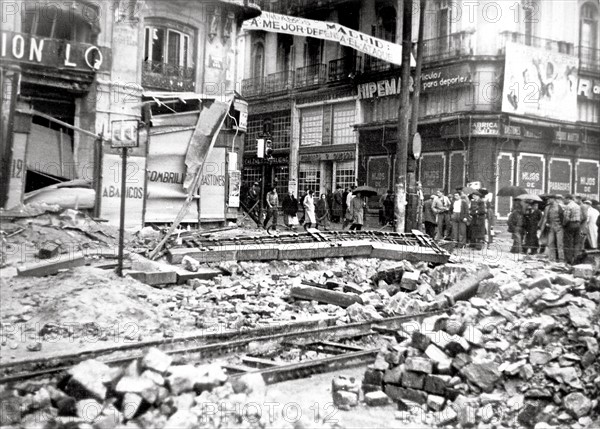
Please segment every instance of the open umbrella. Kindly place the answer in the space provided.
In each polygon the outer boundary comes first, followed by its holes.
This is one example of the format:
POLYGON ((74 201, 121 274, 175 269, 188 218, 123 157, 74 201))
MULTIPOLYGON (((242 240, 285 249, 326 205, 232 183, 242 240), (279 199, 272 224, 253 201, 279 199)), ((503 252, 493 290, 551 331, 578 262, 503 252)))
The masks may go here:
POLYGON ((515 198, 515 199, 520 200, 538 202, 543 202, 542 198, 536 195, 533 195, 525 193, 516 197, 515 198))
POLYGON ((497 196, 504 197, 515 197, 527 193, 526 189, 519 186, 514 186, 510 185, 512 186, 506 186, 502 188, 498 191, 497 196))
POLYGON ((366 197, 369 197, 378 195, 378 191, 374 188, 369 186, 364 185, 366 186, 360 186, 351 191, 355 194, 359 193, 366 197))

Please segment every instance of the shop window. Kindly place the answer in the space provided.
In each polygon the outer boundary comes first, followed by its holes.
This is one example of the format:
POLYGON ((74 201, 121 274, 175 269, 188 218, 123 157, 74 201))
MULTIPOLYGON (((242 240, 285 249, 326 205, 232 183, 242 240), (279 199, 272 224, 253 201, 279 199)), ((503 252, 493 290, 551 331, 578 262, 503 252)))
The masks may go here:
POLYGON ((22 24, 23 33, 29 34, 45 38, 74 41, 84 43, 94 43, 94 33, 90 19, 98 17, 92 12, 88 12, 88 18, 84 17, 65 9, 61 9, 58 5, 39 8, 39 5, 32 5, 30 10, 25 2, 24 4, 22 24))
POLYGON ((345 162, 335 162, 335 180, 335 189, 340 188, 342 189, 349 188, 355 184, 355 166, 354 161, 349 161, 345 162))
POLYGON ((247 131, 245 137, 245 151, 253 151, 257 149, 257 140, 262 132, 262 122, 261 118, 253 118, 248 120, 247 127, 247 131))
POLYGON ((289 165, 278 165, 273 167, 274 180, 274 184, 276 188, 279 195, 279 200, 280 206, 284 196, 288 194, 289 172, 289 165))
POLYGON ((319 198, 320 182, 321 177, 320 172, 320 167, 319 163, 300 163, 299 168, 298 181, 299 193, 309 190, 311 190, 315 193, 312 195, 316 198, 319 198))
POLYGON ((287 115, 277 116, 272 118, 272 137, 274 149, 287 149, 290 147, 291 127, 291 117, 288 113, 287 115))
POLYGON ((341 103, 333 105, 333 144, 341 144, 356 143, 356 134, 352 126, 356 123, 355 112, 355 105, 354 101, 349 103, 341 103))
POLYGON ((318 106, 318 107, 302 109, 301 112, 301 145, 307 146, 310 145, 320 145, 322 140, 323 118, 323 110, 322 106, 318 106))

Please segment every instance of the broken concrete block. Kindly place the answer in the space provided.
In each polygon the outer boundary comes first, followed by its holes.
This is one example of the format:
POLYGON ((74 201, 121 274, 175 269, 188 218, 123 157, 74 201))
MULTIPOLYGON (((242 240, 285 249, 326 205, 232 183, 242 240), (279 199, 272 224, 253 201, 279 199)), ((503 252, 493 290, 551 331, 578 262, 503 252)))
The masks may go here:
POLYGON ((408 401, 413 402, 419 404, 425 404, 427 401, 427 393, 422 391, 398 386, 394 385, 386 385, 384 391, 392 400, 397 401, 408 401))
POLYGON ((338 408, 344 410, 348 410, 352 407, 358 406, 358 394, 353 392, 340 390, 332 392, 333 404, 338 408))
POLYGON ((434 419, 435 423, 439 426, 445 426, 450 424, 456 421, 458 415, 455 410, 451 407, 447 407, 443 410, 438 412, 434 415, 434 419))
POLYGON ((449 353, 450 356, 455 356, 461 353, 466 353, 470 350, 470 346, 468 341, 464 337, 457 335, 453 335, 447 339, 448 341, 444 349, 449 353))
POLYGON ((528 285, 528 289, 533 289, 537 288, 543 291, 552 287, 552 285, 551 278, 547 276, 541 276, 534 278, 528 285))
POLYGON ((427 398, 427 406, 431 409, 435 411, 440 411, 444 408, 445 402, 446 401, 444 397, 430 394, 427 398))
POLYGON ((121 410, 125 419, 130 420, 135 417, 138 413, 143 402, 143 398, 136 393, 126 392, 123 397, 122 406, 121 410))
POLYGON ((574 265, 573 268, 573 276, 577 278, 590 279, 593 277, 595 270, 592 264, 580 264, 578 265, 574 265))
POLYGON ((157 372, 161 374, 165 374, 172 362, 172 357, 163 352, 155 347, 151 347, 148 351, 144 356, 141 363, 143 367, 157 372))
POLYGON ((401 288, 410 291, 416 290, 419 282, 420 276, 420 271, 405 271, 402 276, 400 284, 401 288))
POLYGON ((405 359, 405 366, 406 370, 421 373, 427 374, 431 374, 433 370, 433 364, 431 360, 425 358, 415 357, 410 357, 405 359))
POLYGON ((387 384, 401 384, 402 375, 405 370, 405 365, 400 365, 395 367, 394 367, 385 371, 383 379, 383 382, 387 384))
POLYGON ((414 331, 412 334, 411 341, 411 346, 419 350, 424 351, 428 348, 427 347, 431 344, 431 339, 426 335, 418 331, 414 331))
POLYGON ((444 395, 447 387, 449 386, 450 376, 434 374, 431 374, 426 377, 424 386, 424 390, 429 393, 436 395, 444 395))
POLYGON ((49 259, 54 257, 58 255, 60 248, 60 243, 54 242, 47 242, 43 244, 38 253, 38 258, 41 259, 49 259))
POLYGON ((215 387, 226 381, 227 377, 219 365, 203 365, 198 367, 191 365, 178 365, 169 367, 167 380, 172 393, 176 395, 193 390, 200 391, 215 387))
POLYGON ((174 414, 170 416, 164 427, 166 428, 189 429, 193 429, 198 427, 198 416, 194 413, 188 410, 177 410, 174 414))
POLYGON ((409 371, 405 371, 402 375, 401 382, 402 386, 407 388, 411 388, 415 389, 422 390, 424 385, 426 374, 409 371))
POLYGON ((120 379, 115 388, 116 392, 125 394, 129 392, 138 394, 147 402, 151 404, 155 402, 157 397, 157 385, 151 379, 143 377, 137 377, 125 376, 120 379))
POLYGON ((360 385, 357 379, 353 377, 349 377, 342 375, 332 378, 332 392, 339 391, 343 391, 352 392, 358 394, 360 391, 360 385))
POLYGON ((184 269, 188 271, 195 272, 197 272, 201 266, 200 262, 197 260, 188 255, 185 255, 182 260, 181 264, 182 264, 184 269))
POLYGON ((467 365, 459 371, 470 381, 470 382, 478 386, 485 392, 490 392, 494 390, 495 385, 502 375, 494 362, 487 362, 485 363, 472 363, 467 365))
POLYGON ((69 380, 65 389, 66 393, 78 399, 94 398, 102 402, 106 397, 107 389, 106 385, 112 380, 112 369, 105 364, 96 360, 91 359, 84 361, 69 369, 68 373, 71 377, 69 380))
POLYGON ((376 391, 370 392, 365 394, 365 403, 369 406, 385 406, 390 402, 390 398, 382 391, 376 391))
POLYGON ((542 349, 534 349, 530 350, 529 357, 529 362, 533 365, 537 365, 541 366, 545 365, 553 359, 552 354, 542 349))
POLYGON ((522 289, 520 284, 518 282, 514 281, 500 286, 499 290, 501 295, 504 300, 508 299, 517 294, 521 292, 522 289))
POLYGON ((383 380, 384 374, 384 373, 385 372, 372 369, 367 369, 364 374, 363 380, 363 384, 380 385, 381 385, 383 380))
POLYGON ((102 414, 103 405, 99 402, 94 399, 84 399, 79 401, 75 404, 76 414, 78 417, 89 423, 93 422, 102 414))
POLYGON ((41 277, 56 274, 61 270, 85 265, 85 254, 82 252, 75 252, 73 253, 62 254, 51 260, 18 266, 17 271, 17 276, 28 276, 41 277))
POLYGON ((434 362, 439 366, 440 364, 450 366, 452 359, 444 352, 436 346, 431 343, 426 349, 424 353, 434 362))

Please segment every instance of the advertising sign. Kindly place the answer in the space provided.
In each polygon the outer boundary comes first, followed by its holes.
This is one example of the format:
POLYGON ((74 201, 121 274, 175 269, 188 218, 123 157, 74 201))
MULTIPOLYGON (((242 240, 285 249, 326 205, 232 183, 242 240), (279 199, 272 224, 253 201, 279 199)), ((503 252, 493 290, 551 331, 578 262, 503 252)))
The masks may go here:
MULTIPOLYGON (((508 153, 500 153, 497 160, 496 192, 505 186, 509 186, 513 184, 514 165, 514 159, 512 154, 508 153)), ((497 197, 496 204, 496 216, 501 219, 507 219, 509 215, 511 207, 511 197, 497 197)))
POLYGON ((450 88, 471 83, 472 79, 469 65, 460 65, 451 67, 437 68, 423 73, 421 79, 421 85, 422 91, 429 91, 450 88))
MULTIPOLYGON (((383 40, 351 29, 334 22, 318 21, 292 16, 282 15, 263 11, 260 16, 244 21, 242 30, 256 30, 288 34, 301 37, 310 37, 332 41, 352 48, 358 51, 394 64, 401 65, 402 51, 401 45, 383 40)), ((411 54, 411 65, 415 64, 411 54)))
POLYGON ((238 208, 240 204, 241 175, 241 173, 238 169, 233 171, 229 171, 229 185, 228 206, 231 208, 238 208))
POLYGON ((500 129, 498 121, 473 121, 471 125, 471 135, 476 136, 500 136, 500 129))
MULTIPOLYGON (((100 217, 108 220, 111 225, 119 225, 121 200, 121 185, 122 157, 119 155, 107 153, 103 156, 102 173, 101 200, 101 212, 100 217)), ((138 228, 142 226, 143 219, 145 178, 146 158, 137 156, 127 156, 126 191, 126 207, 125 228, 138 228)))
POLYGON ((598 200, 599 198, 600 163, 599 161, 591 160, 579 160, 576 165, 576 170, 575 175, 576 179, 575 188, 575 194, 580 195, 585 198, 598 200))
POLYGON ((562 158, 551 158, 549 162, 549 169, 548 192, 550 194, 559 194, 563 195, 570 194, 572 186, 571 181, 572 165, 571 160, 562 158))
POLYGON ((577 57, 540 48, 532 47, 509 42, 506 46, 504 81, 502 100, 502 112, 564 120, 573 122, 577 120, 577 88, 578 80, 577 73, 578 61, 577 57))
POLYGON ((444 185, 446 168, 446 155, 443 153, 422 153, 421 170, 421 176, 422 190, 424 195, 429 195, 440 189, 444 189, 444 185))
POLYGON ((457 152, 452 152, 450 155, 449 185, 449 190, 452 191, 458 187, 464 186, 465 174, 464 168, 465 160, 465 152, 461 151, 457 152))
POLYGON ((523 154, 525 153, 519 155, 517 165, 517 185, 527 189, 528 193, 534 195, 540 195, 544 193, 545 165, 545 160, 543 155, 531 154, 523 154))
POLYGON ((589 99, 600 100, 600 79, 579 78, 578 93, 579 96, 589 99))
POLYGON ((390 186, 390 179, 389 175, 390 171, 390 160, 388 156, 373 156, 369 158, 367 166, 367 185, 377 189, 379 195, 385 195, 390 186))

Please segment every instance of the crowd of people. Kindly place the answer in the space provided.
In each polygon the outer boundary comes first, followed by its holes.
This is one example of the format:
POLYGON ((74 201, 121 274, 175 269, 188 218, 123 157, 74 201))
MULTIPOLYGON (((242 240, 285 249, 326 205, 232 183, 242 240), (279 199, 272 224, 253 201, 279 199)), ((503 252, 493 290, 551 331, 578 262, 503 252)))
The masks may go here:
POLYGON ((513 244, 510 252, 530 254, 545 253, 551 261, 563 261, 571 264, 575 263, 584 249, 597 249, 599 239, 600 214, 598 201, 585 199, 579 196, 567 195, 546 195, 541 208, 539 203, 513 200, 513 208, 508 220, 508 230, 512 233, 513 244))
MULTIPOLYGON (((598 201, 583 199, 578 196, 545 195, 541 201, 525 200, 513 200, 512 209, 507 222, 508 230, 512 238, 511 253, 532 255, 545 253, 550 260, 574 263, 584 249, 598 249, 600 221, 598 201)), ((495 216, 491 200, 484 189, 466 194, 462 188, 457 188, 454 193, 447 195, 440 189, 424 201, 422 221, 425 233, 437 240, 447 240, 455 242, 458 248, 469 246, 479 250, 487 243, 492 241, 495 216)), ((281 205, 284 225, 291 230, 297 227, 330 229, 333 224, 340 224, 342 229, 361 230, 365 222, 366 198, 353 186, 345 189, 338 187, 333 193, 330 189, 317 198, 311 189, 302 191, 298 199, 291 190, 282 198, 281 205)), ((276 188, 271 187, 265 197, 266 213, 263 226, 277 230, 279 199, 276 188)), ((395 197, 391 189, 379 199, 379 225, 394 225, 395 197)), ((256 182, 247 193, 248 205, 254 213, 258 214, 259 190, 256 182)))

